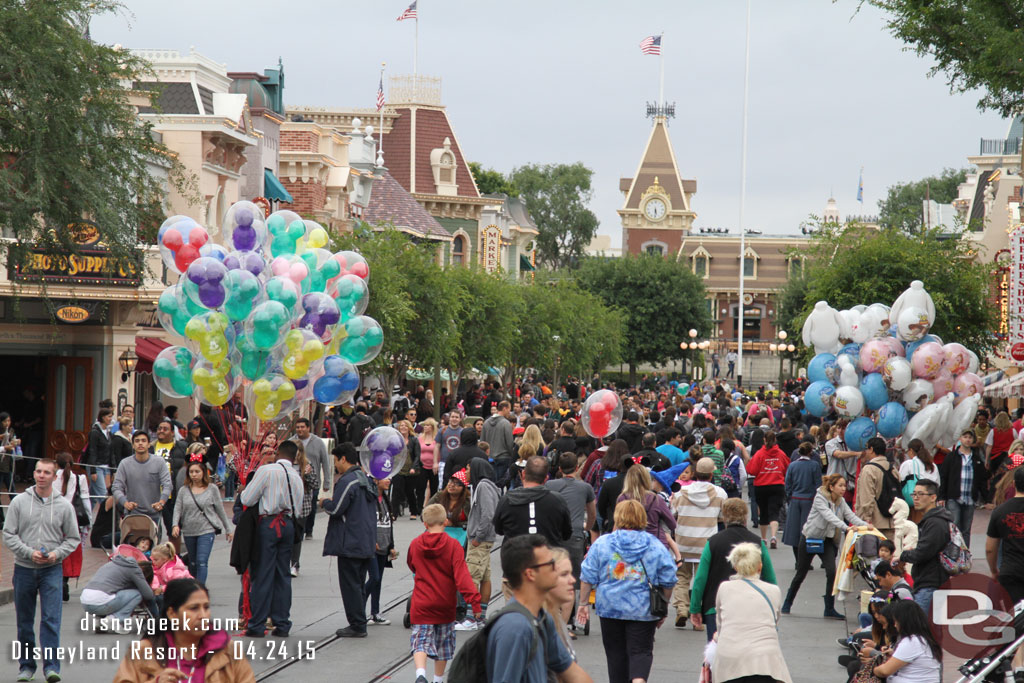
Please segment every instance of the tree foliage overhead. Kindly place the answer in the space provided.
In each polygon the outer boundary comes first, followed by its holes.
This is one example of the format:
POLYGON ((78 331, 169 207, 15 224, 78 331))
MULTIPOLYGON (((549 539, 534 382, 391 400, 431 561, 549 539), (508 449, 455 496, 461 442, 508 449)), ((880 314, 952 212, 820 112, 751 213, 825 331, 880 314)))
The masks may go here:
POLYGON ((991 299, 992 264, 978 262, 976 253, 968 240, 942 238, 943 230, 935 228, 912 235, 893 229, 874 230, 851 224, 845 228, 822 226, 801 253, 807 256, 804 279, 793 278, 783 292, 780 301, 781 322, 795 333, 802 329, 803 323, 817 301, 824 300, 837 310, 847 309, 858 304, 882 303, 890 306, 914 279, 921 280, 934 301, 937 319, 931 331, 948 343, 954 341, 964 344, 982 357, 995 346, 996 311, 991 299))
MULTIPOLYGON (((927 197, 940 204, 948 204, 958 196, 958 186, 966 180, 967 170, 946 168, 938 176, 932 176, 916 181, 895 184, 888 188, 886 197, 878 202, 879 210, 879 222, 883 227, 901 230, 908 233, 917 233, 924 228, 923 202, 927 197)), ((956 226, 948 225, 944 228, 951 229, 956 226)))
POLYGON ((684 356, 679 343, 689 340, 688 331, 692 328, 705 338, 711 331, 712 322, 707 306, 704 284, 685 264, 651 255, 616 258, 586 258, 576 274, 582 287, 599 296, 607 305, 623 312, 626 317, 626 334, 622 351, 623 360, 633 367, 642 363, 661 364, 684 356))
POLYGON ((120 5, 110 0, 0 0, 0 147, 0 227, 16 240, 6 246, 9 264, 24 264, 31 248, 41 248, 54 255, 76 250, 72 235, 63 227, 87 218, 99 226, 100 238, 121 263, 135 261, 139 229, 152 225, 156 209, 161 215, 166 189, 150 172, 152 164, 173 170, 176 162, 164 146, 154 140, 150 126, 140 122, 124 88, 147 70, 147 64, 129 52, 94 43, 82 31, 91 16, 117 10, 120 5))
POLYGON ((586 207, 592 196, 592 171, 580 163, 571 164, 528 165, 514 169, 509 179, 526 202, 527 208, 539 231, 537 242, 538 262, 553 269, 574 268, 579 265, 585 249, 596 233, 598 226, 597 216, 586 207))
POLYGON ((469 162, 469 167, 472 174, 478 190, 482 194, 493 194, 502 193, 512 197, 519 197, 518 190, 511 181, 498 171, 491 169, 484 169, 479 162, 469 162))
POLYGON ((872 6, 882 9, 888 15, 888 26, 893 35, 910 45, 918 54, 931 56, 936 62, 930 73, 945 72, 952 91, 963 92, 981 88, 983 92, 978 108, 997 111, 1007 118, 1024 112, 1024 42, 1020 39, 1024 26, 1024 5, 1018 0, 862 0, 872 6))

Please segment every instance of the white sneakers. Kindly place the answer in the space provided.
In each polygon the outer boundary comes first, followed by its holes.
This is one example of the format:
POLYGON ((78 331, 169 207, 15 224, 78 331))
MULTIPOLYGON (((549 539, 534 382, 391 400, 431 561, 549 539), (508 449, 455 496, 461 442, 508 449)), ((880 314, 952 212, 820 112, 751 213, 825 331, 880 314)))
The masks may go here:
POLYGON ((299 570, 297 566, 293 565, 292 565, 290 569, 290 576, 295 577, 299 576, 299 570))
POLYGON ((481 625, 476 619, 469 617, 463 621, 458 623, 454 626, 454 630, 459 631, 474 631, 480 629, 481 625))

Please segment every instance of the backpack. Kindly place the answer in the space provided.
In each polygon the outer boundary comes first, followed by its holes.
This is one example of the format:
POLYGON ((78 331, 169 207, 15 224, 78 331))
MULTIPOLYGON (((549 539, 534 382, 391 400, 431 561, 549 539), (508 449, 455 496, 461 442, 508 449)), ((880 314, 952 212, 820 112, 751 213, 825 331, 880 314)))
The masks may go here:
POLYGON ((527 617, 533 626, 534 633, 527 661, 531 661, 536 654, 538 643, 541 643, 540 626, 531 612, 524 606, 517 602, 510 602, 487 621, 486 625, 471 636, 456 653, 451 663, 446 677, 449 683, 477 683, 487 680, 487 647, 489 634, 495 623, 504 615, 513 612, 522 614, 527 617))
POLYGON ((869 462, 868 466, 875 466, 883 472, 882 486, 877 498, 878 512, 886 518, 891 518, 892 514, 889 511, 894 501, 898 498, 902 498, 902 489, 899 480, 892 474, 891 470, 877 463, 869 462))
POLYGON ((734 454, 733 457, 725 467, 723 468, 721 476, 721 488, 730 494, 738 491, 739 487, 737 479, 734 476, 731 466, 739 456, 734 454))
POLYGON ((950 521, 949 526, 950 539, 938 557, 940 564, 945 572, 952 576, 969 573, 972 567, 972 556, 964 541, 961 531, 954 523, 950 521))

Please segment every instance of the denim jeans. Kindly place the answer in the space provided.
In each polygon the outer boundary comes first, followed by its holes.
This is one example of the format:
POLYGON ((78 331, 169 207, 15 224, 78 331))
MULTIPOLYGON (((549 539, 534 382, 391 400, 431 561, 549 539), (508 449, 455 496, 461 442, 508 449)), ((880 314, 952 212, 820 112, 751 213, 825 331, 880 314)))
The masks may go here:
POLYGON ((107 494, 106 477, 109 472, 109 468, 102 466, 94 468, 87 468, 89 472, 89 496, 94 499, 98 498, 101 499, 105 498, 107 494), (96 474, 96 480, 92 481, 92 474, 96 474))
POLYGON ((215 537, 213 531, 199 536, 185 536, 184 540, 188 554, 188 568, 191 574, 201 583, 205 585, 208 574, 208 560, 213 548, 215 537))
POLYGON ((918 588, 913 591, 913 596, 914 602, 918 604, 924 611, 927 618, 930 624, 932 619, 931 610, 933 595, 936 589, 934 588, 918 588))
POLYGON ((707 642, 711 642, 717 630, 717 626, 716 613, 707 613, 702 616, 703 623, 705 627, 707 642))
POLYGON ((23 656, 19 658, 19 670, 35 672, 37 666, 35 660, 24 656, 26 652, 30 653, 36 645, 34 629, 37 597, 39 602, 41 616, 40 623, 40 644, 42 648, 50 648, 51 658, 44 659, 44 671, 60 672, 60 662, 56 658, 56 648, 59 647, 62 610, 62 565, 58 563, 52 566, 40 568, 30 568, 14 565, 13 582, 18 640, 22 643, 23 656))
POLYGON ((369 597, 370 603, 370 615, 379 615, 380 611, 380 598, 382 582, 382 576, 388 560, 388 555, 375 554, 374 559, 370 562, 367 580, 364 587, 364 600, 369 597))
POLYGON ((973 502, 964 504, 953 500, 948 500, 944 503, 946 508, 950 513, 954 522, 963 536, 964 541, 969 549, 970 543, 971 530, 975 508, 973 502))
POLYGON ((83 609, 88 613, 103 617, 110 615, 119 620, 127 620, 136 606, 142 602, 142 597, 140 592, 136 589, 123 589, 116 593, 114 599, 106 603, 99 605, 92 605, 83 603, 83 609))

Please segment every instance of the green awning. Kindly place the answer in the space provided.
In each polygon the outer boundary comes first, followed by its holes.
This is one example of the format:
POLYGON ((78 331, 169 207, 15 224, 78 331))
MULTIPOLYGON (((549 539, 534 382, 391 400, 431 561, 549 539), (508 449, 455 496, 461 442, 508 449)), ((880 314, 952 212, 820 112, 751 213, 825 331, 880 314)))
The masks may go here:
POLYGON ((530 261, 529 257, 521 253, 520 258, 520 271, 535 271, 535 267, 530 261))
POLYGON ((264 191, 265 197, 273 201, 282 201, 288 203, 294 203, 293 198, 270 169, 265 169, 264 178, 264 191))
MULTIPOLYGON (((408 368, 406 374, 407 379, 419 381, 430 381, 434 379, 434 369, 408 368)), ((451 381, 452 377, 447 370, 443 369, 441 371, 441 381, 451 381)))

